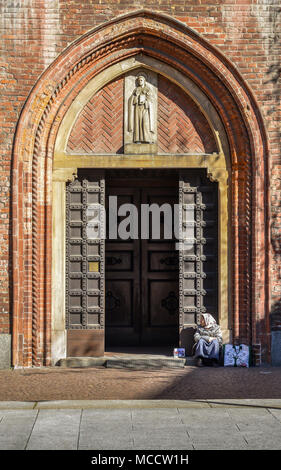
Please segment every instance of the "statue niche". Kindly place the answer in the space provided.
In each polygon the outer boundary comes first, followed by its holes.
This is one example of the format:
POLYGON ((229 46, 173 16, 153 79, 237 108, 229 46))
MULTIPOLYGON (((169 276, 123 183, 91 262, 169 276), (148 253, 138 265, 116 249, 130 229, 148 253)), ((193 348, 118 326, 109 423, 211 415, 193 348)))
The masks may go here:
POLYGON ((154 142, 154 111, 155 103, 153 103, 153 97, 144 75, 141 74, 136 77, 136 86, 128 101, 128 131, 133 133, 133 143, 147 143, 149 144, 154 142))

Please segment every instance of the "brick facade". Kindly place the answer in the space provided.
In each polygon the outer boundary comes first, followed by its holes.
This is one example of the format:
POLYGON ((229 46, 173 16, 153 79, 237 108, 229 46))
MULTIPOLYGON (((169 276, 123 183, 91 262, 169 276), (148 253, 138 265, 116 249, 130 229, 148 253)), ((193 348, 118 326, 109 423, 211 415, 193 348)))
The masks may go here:
MULTIPOLYGON (((196 1, 136 2, 132 5, 122 0, 108 2, 93 0, 54 1, 40 0, 1 0, 1 6, 0 119, 1 165, 0 170, 0 313, 0 332, 14 334, 13 352, 15 364, 48 364, 50 341, 50 274, 51 242, 46 238, 46 244, 42 245, 51 211, 48 179, 51 166, 52 146, 48 146, 47 165, 41 156, 55 135, 58 122, 65 109, 60 111, 55 125, 54 120, 60 105, 66 108, 74 97, 74 77, 77 84, 75 92, 86 84, 86 72, 93 77, 95 71, 86 55, 95 50, 96 69, 140 50, 154 49, 160 58, 166 54, 178 60, 178 64, 188 61, 190 68, 190 77, 207 93, 213 90, 214 103, 225 124, 232 153, 233 175, 233 249, 234 337, 260 347, 262 361, 270 361, 270 325, 276 330, 280 329, 281 308, 280 295, 280 241, 281 219, 279 215, 281 158, 280 151, 280 24, 281 12, 277 1, 196 1), (114 41, 122 29, 120 22, 105 30, 97 29, 94 40, 90 32, 82 42, 79 38, 93 28, 101 26, 121 15, 129 14, 142 8, 165 14, 192 29, 185 44, 183 37, 185 33, 167 20, 154 20, 146 13, 147 20, 142 21, 141 16, 129 17, 116 47, 114 41), (15 138, 16 126, 25 103, 25 109, 15 138), (13 193, 11 193, 11 171, 13 171, 13 193), (250 269, 248 253, 252 252, 250 269), (106 49, 98 52, 98 44, 106 49), (102 45, 109 39, 111 46, 102 45), (249 225, 251 210, 254 214, 249 225), (72 69, 77 62, 77 70, 72 69)), ((116 134, 114 152, 120 148, 120 134, 116 134)), ((103 152, 106 140, 101 139, 98 144, 103 152)), ((95 113, 102 104, 102 95, 95 113)))
POLYGON ((158 115, 159 123, 158 128, 159 152, 168 153, 211 153, 217 150, 216 142, 206 119, 192 100, 179 88, 163 77, 160 76, 158 86, 159 93, 158 100, 158 115))
POLYGON ((123 76, 101 89, 87 104, 82 111, 75 124, 68 140, 67 150, 70 152, 83 153, 123 153, 123 91, 124 83, 123 76))

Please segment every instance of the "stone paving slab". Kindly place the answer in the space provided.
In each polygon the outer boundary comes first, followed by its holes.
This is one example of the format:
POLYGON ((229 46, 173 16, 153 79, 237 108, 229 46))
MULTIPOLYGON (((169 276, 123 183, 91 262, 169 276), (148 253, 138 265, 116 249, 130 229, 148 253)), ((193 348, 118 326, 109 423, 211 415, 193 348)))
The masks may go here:
POLYGON ((164 450, 177 451, 190 450, 194 450, 194 447, 191 442, 189 443, 184 443, 182 444, 178 443, 174 444, 171 441, 162 443, 163 442, 157 442, 153 443, 145 441, 137 441, 133 448, 134 452, 136 450, 155 450, 160 451, 164 450))
POLYGON ((32 431, 35 421, 37 417, 38 411, 32 410, 21 410, 8 410, 4 411, 4 415, 1 420, 0 425, 0 450, 23 450, 25 449, 32 431))
POLYGON ((36 404, 36 402, 31 402, 11 401, 0 401, 0 410, 5 409, 34 409, 36 404))
POLYGON ((190 437, 194 441, 208 441, 217 442, 221 443, 230 440, 230 441, 236 439, 240 440, 244 440, 244 436, 233 423, 233 425, 229 424, 228 426, 218 426, 210 428, 209 427, 203 428, 202 425, 202 420, 201 422, 201 427, 193 428, 187 426, 187 431, 190 437))
POLYGON ((115 450, 120 449, 129 450, 133 450, 132 427, 132 414, 131 409, 111 409, 106 410, 104 409, 86 409, 82 410, 81 420, 80 424, 79 443, 78 448, 81 450, 103 450, 110 449, 115 450))
MULTIPOLYGON (((216 409, 210 408, 204 408, 204 415, 207 419, 210 426, 214 422, 219 421, 220 423, 225 419, 229 420, 229 415, 227 412, 227 408, 220 408, 216 409)), ((192 424, 196 425, 198 419, 202 414, 202 410, 199 408, 193 408, 189 409, 183 408, 179 408, 179 414, 182 420, 187 424, 193 423, 192 424)))
POLYGON ((104 423, 114 423, 131 424, 132 420, 132 411, 129 407, 128 409, 112 408, 106 409, 106 414, 104 408, 102 409, 83 409, 82 417, 83 421, 82 422, 87 420, 91 422, 95 422, 99 424, 104 423))
POLYGON ((279 438, 279 441, 268 438, 262 434, 258 436, 250 436, 246 435, 245 437, 247 441, 247 447, 245 447, 249 450, 279 450, 281 449, 280 440, 279 438))
POLYGON ((38 417, 35 423, 27 446, 27 450, 76 450, 78 446, 79 428, 81 417, 81 410, 42 410, 38 413, 38 417))
POLYGON ((113 407, 113 402, 109 408, 67 408, 67 402, 60 409, 56 402, 54 408, 18 409, 11 409, 7 408, 0 411, 0 449, 56 450, 54 449, 67 450, 83 449, 92 450, 104 450, 149 449, 153 450, 230 449, 247 449, 251 450, 268 449, 281 449, 281 409, 273 408, 260 407, 255 407, 253 401, 246 406, 211 407, 180 407, 176 406, 165 408, 162 401, 162 408, 158 407, 161 402, 157 404, 157 408, 134 408, 131 400, 126 408, 113 407))
POLYGON ((134 450, 134 444, 132 438, 127 436, 121 437, 115 435, 114 439, 106 434, 100 434, 100 436, 95 436, 91 439, 85 440, 84 441, 80 440, 78 450, 100 450, 98 451, 105 450, 134 450))
POLYGON ((273 415, 266 409, 251 409, 241 410, 241 408, 237 409, 230 408, 228 411, 230 416, 237 425, 241 432, 246 432, 250 431, 258 433, 261 428, 266 434, 272 430, 276 430, 277 433, 280 429, 281 431, 280 423, 277 419, 273 418, 273 415))
POLYGON ((278 420, 281 422, 281 408, 280 410, 278 409, 271 409, 269 410, 272 415, 278 420))
POLYGON ((134 435, 134 450, 165 450, 193 450, 194 448, 192 443, 187 437, 183 436, 173 436, 172 433, 169 437, 165 437, 161 436, 148 439, 144 438, 141 434, 140 436, 134 435))
POLYGON ((245 442, 237 442, 233 441, 227 442, 215 443, 208 441, 202 441, 194 443, 193 443, 195 451, 196 450, 246 450, 250 450, 245 442))
POLYGON ((152 409, 132 410, 132 419, 134 423, 139 424, 144 424, 144 423, 157 425, 162 427, 166 425, 181 424, 181 418, 178 412, 176 407, 169 409, 152 409))

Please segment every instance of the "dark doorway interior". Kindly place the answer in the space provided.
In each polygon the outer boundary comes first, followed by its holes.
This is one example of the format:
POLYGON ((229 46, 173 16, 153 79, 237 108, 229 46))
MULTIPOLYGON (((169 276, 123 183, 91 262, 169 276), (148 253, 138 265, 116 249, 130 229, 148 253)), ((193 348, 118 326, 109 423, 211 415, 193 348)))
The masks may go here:
MULTIPOLYGON (((118 237, 114 239, 106 239, 105 250, 105 331, 106 351, 118 347, 163 347, 172 348, 178 346, 179 330, 179 276, 178 253, 174 236, 174 227, 172 227, 173 239, 164 239, 164 213, 160 212, 160 235, 158 239, 152 239, 150 218, 149 239, 141 239, 141 204, 169 204, 173 208, 178 202, 178 173, 174 171, 128 170, 107 171, 105 181, 107 214, 108 218, 109 196, 117 196, 117 205, 118 209, 122 204, 134 204, 138 209, 138 216, 135 220, 137 227, 134 232, 138 231, 138 238, 129 238, 125 240, 118 237)), ((118 217, 118 225, 128 217, 128 213, 118 217)), ((107 230, 109 225, 107 220, 107 230)))

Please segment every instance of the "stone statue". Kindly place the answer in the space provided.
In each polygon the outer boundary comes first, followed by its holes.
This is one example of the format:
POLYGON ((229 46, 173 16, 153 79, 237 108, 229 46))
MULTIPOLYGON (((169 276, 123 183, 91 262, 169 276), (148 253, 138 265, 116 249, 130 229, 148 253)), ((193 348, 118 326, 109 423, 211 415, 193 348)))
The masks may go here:
POLYGON ((150 89, 146 83, 146 79, 144 75, 139 75, 136 79, 136 86, 131 96, 128 101, 128 131, 133 133, 133 143, 151 143, 155 140, 153 139, 154 127, 154 105, 152 95, 150 89))

